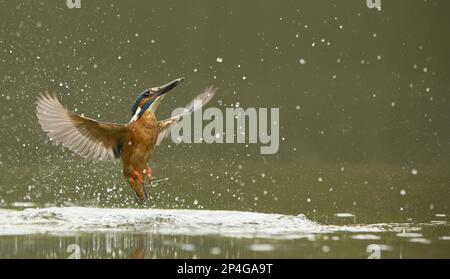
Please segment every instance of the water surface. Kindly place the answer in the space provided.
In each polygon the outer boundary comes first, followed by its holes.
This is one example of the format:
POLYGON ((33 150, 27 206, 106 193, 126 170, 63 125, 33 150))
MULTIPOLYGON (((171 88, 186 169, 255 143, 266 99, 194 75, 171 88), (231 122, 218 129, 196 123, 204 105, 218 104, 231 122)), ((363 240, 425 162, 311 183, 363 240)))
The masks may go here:
MULTIPOLYGON (((2 224, 0 231, 1 258, 64 258, 68 257, 85 258, 257 258, 265 257, 274 258, 330 258, 334 257, 357 258, 414 258, 418 256, 428 258, 450 257, 450 227, 448 222, 443 220, 427 223, 401 223, 353 224, 351 220, 342 220, 346 225, 325 225, 314 222, 301 215, 295 216, 234 211, 143 209, 122 209, 75 207, 48 207, 50 208, 0 209, 0 217, 2 224)), ((339 218, 355 217, 350 214, 337 214, 339 218)))

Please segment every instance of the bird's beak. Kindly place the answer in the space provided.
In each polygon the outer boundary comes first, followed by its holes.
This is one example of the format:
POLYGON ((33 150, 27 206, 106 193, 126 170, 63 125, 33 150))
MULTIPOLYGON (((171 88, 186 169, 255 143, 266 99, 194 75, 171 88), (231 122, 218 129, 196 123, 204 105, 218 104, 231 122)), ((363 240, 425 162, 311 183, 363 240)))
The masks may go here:
POLYGON ((157 93, 158 98, 160 96, 161 96, 174 88, 184 80, 184 79, 185 78, 181 77, 159 87, 154 88, 154 89, 157 93))
POLYGON ((153 88, 150 90, 156 93, 156 97, 152 100, 147 101, 150 102, 150 107, 147 109, 151 112, 155 112, 164 97, 165 92, 166 93, 175 87, 183 81, 185 79, 182 77, 177 79, 176 79, 166 84, 159 87, 153 88))

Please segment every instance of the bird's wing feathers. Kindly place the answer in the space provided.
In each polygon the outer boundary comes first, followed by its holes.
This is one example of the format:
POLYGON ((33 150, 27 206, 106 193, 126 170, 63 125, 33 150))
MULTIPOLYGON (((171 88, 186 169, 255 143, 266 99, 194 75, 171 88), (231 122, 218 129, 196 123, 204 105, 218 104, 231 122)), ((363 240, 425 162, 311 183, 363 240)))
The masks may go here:
POLYGON ((120 149, 127 130, 125 125, 98 122, 94 120, 77 115, 65 108, 59 101, 55 95, 46 93, 39 96, 37 102, 37 117, 42 128, 52 140, 68 148, 75 153, 86 158, 91 158, 103 160, 108 159, 114 159, 120 157, 120 149))
POLYGON ((214 96, 217 90, 218 89, 211 86, 206 88, 203 92, 194 98, 185 108, 184 112, 173 116, 167 119, 159 121, 160 132, 159 132, 156 145, 159 145, 163 140, 169 136, 172 128, 177 123, 186 116, 206 105, 214 96), (202 102, 200 106, 197 106, 198 102, 202 102))

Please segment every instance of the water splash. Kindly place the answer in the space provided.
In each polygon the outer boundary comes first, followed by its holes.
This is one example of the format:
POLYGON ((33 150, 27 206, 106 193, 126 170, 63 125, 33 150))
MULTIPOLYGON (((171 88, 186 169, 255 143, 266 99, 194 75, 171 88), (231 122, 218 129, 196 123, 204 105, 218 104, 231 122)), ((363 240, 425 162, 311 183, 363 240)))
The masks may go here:
POLYGON ((93 232, 130 232, 149 233, 167 235, 216 235, 229 237, 287 239, 309 238, 316 234, 340 232, 365 233, 390 232, 412 232, 420 230, 420 226, 414 226, 410 224, 380 224, 336 226, 322 225, 308 219, 303 215, 296 216, 235 211, 187 210, 147 209, 125 209, 74 207, 51 207, 39 209, 35 208, 17 209, 0 209, 0 219, 2 223, 0 230, 0 235, 49 234, 59 234, 93 232))

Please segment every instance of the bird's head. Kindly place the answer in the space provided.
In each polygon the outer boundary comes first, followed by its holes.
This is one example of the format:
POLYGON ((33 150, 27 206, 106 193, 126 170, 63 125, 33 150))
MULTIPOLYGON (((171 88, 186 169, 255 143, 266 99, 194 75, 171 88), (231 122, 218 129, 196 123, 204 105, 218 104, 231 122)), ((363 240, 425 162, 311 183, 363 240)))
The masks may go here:
POLYGON ((161 86, 148 89, 141 93, 136 99, 132 107, 132 116, 133 114, 132 121, 139 119, 146 111, 155 112, 158 106, 163 98, 165 93, 166 93, 175 87, 185 79, 181 77, 161 86))

